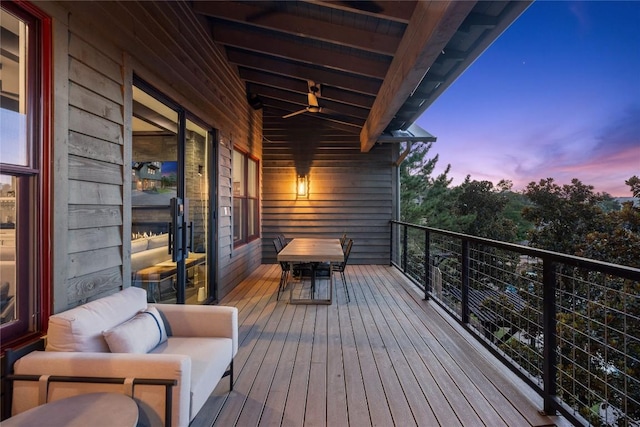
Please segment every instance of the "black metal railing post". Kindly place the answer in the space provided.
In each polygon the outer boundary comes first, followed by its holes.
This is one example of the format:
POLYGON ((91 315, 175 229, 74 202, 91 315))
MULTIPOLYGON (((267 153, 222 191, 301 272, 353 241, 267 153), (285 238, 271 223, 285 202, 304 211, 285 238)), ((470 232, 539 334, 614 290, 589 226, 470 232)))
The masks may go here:
POLYGON ((469 251, 469 241, 463 238, 462 243, 462 260, 461 283, 462 288, 461 291, 461 318, 462 322, 466 324, 469 323, 469 251))
POLYGON ((394 250, 394 225, 395 225, 393 221, 391 221, 390 224, 390 244, 389 242, 390 264, 388 265, 392 266, 393 264, 394 250))
POLYGON ((403 249, 402 258, 402 270, 406 272, 407 268, 407 257, 408 235, 408 226, 404 225, 403 226, 403 240, 402 245, 403 249))
POLYGON ((432 280, 430 256, 430 234, 429 230, 425 230, 425 243, 424 260, 425 282, 424 280, 425 285, 424 300, 429 300, 433 287, 432 286, 432 280))
POLYGON ((556 415, 556 404, 555 400, 556 392, 557 361, 556 340, 556 283, 556 267, 554 262, 544 258, 543 265, 543 406, 545 414, 550 415, 556 415))

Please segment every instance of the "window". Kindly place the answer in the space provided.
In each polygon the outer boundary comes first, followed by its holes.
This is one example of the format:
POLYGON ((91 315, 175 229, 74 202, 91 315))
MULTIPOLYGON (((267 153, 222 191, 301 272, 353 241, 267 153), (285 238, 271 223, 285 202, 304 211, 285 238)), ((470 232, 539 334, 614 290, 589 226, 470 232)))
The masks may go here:
POLYGON ((13 3, 3 2, 0 8, 0 21, 2 36, 0 79, 0 334, 3 348, 27 339, 42 330, 42 324, 48 316, 48 301, 50 278, 50 262, 43 254, 49 254, 49 239, 44 236, 49 232, 48 177, 48 159, 50 82, 50 20, 33 6, 24 3, 19 6, 13 3))
POLYGON ((259 237, 259 224, 258 205, 259 185, 258 162, 247 155, 235 149, 233 155, 233 233, 235 246, 246 243, 259 237))

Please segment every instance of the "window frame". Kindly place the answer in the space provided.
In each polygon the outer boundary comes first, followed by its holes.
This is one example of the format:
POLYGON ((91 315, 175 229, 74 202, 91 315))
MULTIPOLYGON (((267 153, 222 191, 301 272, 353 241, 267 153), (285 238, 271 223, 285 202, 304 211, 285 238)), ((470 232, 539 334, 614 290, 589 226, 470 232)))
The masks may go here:
MULTIPOLYGON (((240 155, 242 160, 243 170, 241 195, 237 196, 232 188, 232 206, 233 210, 232 217, 232 229, 233 247, 236 248, 242 246, 260 238, 260 212, 260 164, 259 159, 243 150, 238 147, 234 147, 232 151, 232 156, 240 155), (236 218, 235 205, 237 199, 241 205, 241 218, 240 218, 243 235, 236 241, 234 231, 236 218), (255 179, 255 196, 250 196, 249 175, 249 163, 254 161, 256 170, 255 179), (255 204, 253 227, 256 232, 253 234, 249 234, 249 217, 250 219, 249 208, 252 200, 255 204)), ((235 162, 232 157, 232 164, 235 162)))
POLYGON ((36 340, 46 333, 46 325, 50 314, 52 286, 51 257, 51 168, 52 78, 52 19, 37 7, 25 2, 2 2, 2 9, 27 23, 29 30, 27 50, 27 145, 27 166, 1 164, 1 173, 16 177, 16 205, 17 209, 16 228, 16 300, 17 320, 0 326, 1 350, 36 340))

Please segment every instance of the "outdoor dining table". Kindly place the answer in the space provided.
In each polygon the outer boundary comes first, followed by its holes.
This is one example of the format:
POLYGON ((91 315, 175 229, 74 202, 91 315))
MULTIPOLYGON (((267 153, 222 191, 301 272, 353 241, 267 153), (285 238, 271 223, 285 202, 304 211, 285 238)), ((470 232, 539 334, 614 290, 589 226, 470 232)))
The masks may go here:
MULTIPOLYGON (((278 253, 277 258, 278 262, 289 262, 292 270, 294 262, 310 263, 312 272, 311 277, 311 290, 315 289, 316 273, 316 268, 317 264, 327 262, 331 263, 344 261, 344 253, 339 239, 309 238, 294 238, 278 253)), ((333 276, 329 268, 329 299, 323 299, 310 298, 306 299, 302 298, 296 299, 293 298, 293 283, 290 287, 290 295, 289 302, 293 304, 332 304, 333 292, 333 276)))

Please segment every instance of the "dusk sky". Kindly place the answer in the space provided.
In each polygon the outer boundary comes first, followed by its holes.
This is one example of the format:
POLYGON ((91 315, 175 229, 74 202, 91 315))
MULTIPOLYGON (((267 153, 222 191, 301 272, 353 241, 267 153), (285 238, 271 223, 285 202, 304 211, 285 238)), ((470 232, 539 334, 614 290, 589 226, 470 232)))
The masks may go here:
POLYGON ((552 176, 558 184, 564 184, 575 178, 613 196, 632 196, 624 181, 634 175, 640 176, 640 1, 536 1, 427 110, 416 122, 438 138, 428 155, 439 155, 436 175, 451 163, 450 177, 454 178, 453 185, 459 185, 468 173, 472 179, 497 182, 501 179, 512 179, 515 191, 523 189, 529 182, 552 176))

